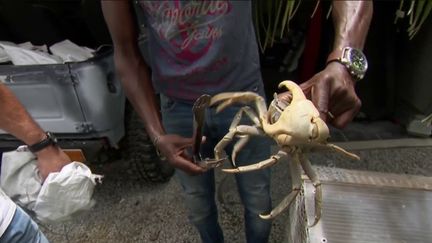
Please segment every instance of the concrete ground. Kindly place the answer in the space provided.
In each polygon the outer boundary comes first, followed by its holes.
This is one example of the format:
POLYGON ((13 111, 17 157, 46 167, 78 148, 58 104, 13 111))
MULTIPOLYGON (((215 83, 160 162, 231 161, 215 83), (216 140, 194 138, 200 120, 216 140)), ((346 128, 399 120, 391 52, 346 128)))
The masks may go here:
MULTIPOLYGON (((180 195, 181 189, 174 179, 165 184, 151 184, 134 182, 117 175, 114 171, 122 166, 122 162, 118 161, 110 165, 110 171, 103 184, 98 187, 95 196, 97 204, 91 211, 76 218, 70 222, 54 225, 41 225, 42 229, 52 242, 200 242, 197 233, 188 223, 185 209, 180 195)), ((395 173, 402 173, 432 176, 432 147, 425 147, 421 148, 406 148, 357 151, 362 161, 349 161, 334 154, 314 154, 310 156, 315 165, 361 170, 365 170, 395 173)), ((238 197, 232 185, 235 184, 232 176, 217 172, 218 188, 218 200, 220 207, 220 220, 225 234, 226 242, 244 242, 242 212, 238 197)), ((272 189, 275 205, 289 192, 289 179, 286 161, 281 162, 273 167, 272 189)), ((273 221, 273 230, 271 234, 271 242, 283 242, 285 223, 289 216, 285 213, 273 221)))
MULTIPOLYGON (((95 193, 96 205, 92 210, 81 215, 69 222, 52 225, 40 225, 50 241, 55 243, 72 242, 193 242, 200 242, 196 231, 188 224, 185 207, 182 200, 180 186, 174 178, 165 184, 152 184, 139 182, 126 178, 122 172, 127 165, 121 161, 116 161, 99 168, 94 168, 105 174, 106 178, 102 184, 98 186, 95 193)), ((410 174, 432 176, 432 146, 415 147, 380 149, 369 149, 354 151, 361 157, 361 161, 352 161, 334 153, 325 153, 313 154, 309 156, 314 165, 330 167, 404 174, 410 174)), ((226 242, 245 242, 243 227, 242 208, 234 184, 233 176, 217 171, 217 201, 220 207, 220 219, 226 242)), ((273 199, 275 206, 290 190, 290 182, 287 161, 281 161, 272 168, 272 191, 273 199)), ((273 221, 273 227, 270 242, 282 242, 284 239, 286 223, 289 215, 285 212, 273 221)), ((342 141, 346 141, 348 136, 344 136, 342 141)), ((430 138, 423 141, 430 142, 430 138)), ((359 130, 364 130, 361 125, 359 130)))

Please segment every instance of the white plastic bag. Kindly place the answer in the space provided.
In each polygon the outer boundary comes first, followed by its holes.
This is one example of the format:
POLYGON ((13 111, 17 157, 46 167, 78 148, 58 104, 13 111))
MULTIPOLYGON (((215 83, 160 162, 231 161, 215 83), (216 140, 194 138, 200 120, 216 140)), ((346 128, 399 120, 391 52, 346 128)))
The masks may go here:
POLYGON ((27 65, 50 64, 57 64, 62 62, 60 58, 41 51, 28 49, 28 47, 22 47, 15 45, 11 45, 5 42, 0 42, 0 47, 4 53, 8 54, 7 55, 14 65, 27 65))
POLYGON ((89 209, 94 206, 95 202, 92 198, 95 186, 102 176, 93 174, 85 164, 78 162, 73 162, 63 167, 60 172, 50 173, 43 184, 41 186, 41 180, 36 165, 37 159, 32 153, 28 151, 27 146, 21 146, 17 150, 9 152, 3 153, 0 180, 0 185, 5 193, 14 201, 19 205, 33 212, 40 221, 45 222, 56 222, 68 220, 75 214, 89 209))
POLYGON ((84 61, 94 56, 93 54, 94 50, 84 47, 79 46, 69 40, 66 40, 56 43, 49 47, 50 51, 55 55, 61 57, 64 63, 69 62, 73 62, 84 61))

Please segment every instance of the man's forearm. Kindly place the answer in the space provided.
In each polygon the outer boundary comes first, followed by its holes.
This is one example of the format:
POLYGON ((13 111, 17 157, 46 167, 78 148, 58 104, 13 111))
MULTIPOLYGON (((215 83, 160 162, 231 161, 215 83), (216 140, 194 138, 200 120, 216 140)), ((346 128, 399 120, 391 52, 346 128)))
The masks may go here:
POLYGON ((33 144, 39 142, 45 138, 45 133, 40 127, 32 118, 23 106, 11 91, 4 84, 0 83, 0 109, 1 113, 0 120, 0 129, 4 130, 22 141, 27 144, 33 144))
POLYGON ((354 48, 363 49, 372 17, 373 9, 373 1, 338 1, 334 0, 333 3, 333 11, 332 15, 334 23, 335 29, 335 37, 334 41, 333 50, 340 50, 345 47, 349 46, 354 48))
POLYGON ((149 70, 142 57, 137 44, 138 35, 136 23, 133 17, 131 2, 127 0, 120 0, 116 1, 101 1, 102 10, 114 45, 114 55, 116 70, 119 75, 127 97, 143 121, 149 136, 153 139, 165 133, 160 120, 158 107, 156 102, 154 89, 149 74, 149 70))
POLYGON ((139 115, 144 122, 145 128, 152 140, 165 133, 161 121, 159 114, 158 103, 156 99, 154 88, 152 84, 148 68, 143 59, 137 51, 130 53, 119 51, 115 56, 117 70, 125 90, 126 95, 139 115))

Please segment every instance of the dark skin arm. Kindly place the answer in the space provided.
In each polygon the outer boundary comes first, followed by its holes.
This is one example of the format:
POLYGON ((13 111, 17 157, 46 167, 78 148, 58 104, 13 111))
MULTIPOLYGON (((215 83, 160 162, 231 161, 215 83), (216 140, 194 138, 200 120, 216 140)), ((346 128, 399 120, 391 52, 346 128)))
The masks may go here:
MULTIPOLYGON (((1 129, 7 132, 29 145, 34 144, 46 138, 45 131, 35 122, 15 96, 4 84, 0 83, 0 110, 2 115, 0 117, 0 129, 1 129)), ((71 162, 70 158, 57 146, 52 145, 43 149, 36 153, 38 161, 38 168, 43 181, 45 180, 49 173, 60 171, 63 166, 71 162)))
POLYGON ((104 16, 114 44, 114 57, 116 69, 121 80, 127 97, 143 121, 146 129, 153 141, 157 140, 156 145, 161 153, 174 166, 191 174, 198 174, 206 171, 192 162, 189 156, 186 155, 186 148, 191 147, 192 143, 192 138, 185 138, 172 134, 166 134, 161 121, 156 100, 154 88, 149 73, 149 69, 140 53, 137 41, 138 34, 136 24, 134 21, 129 0, 118 0, 116 1, 102 1, 102 8, 104 16))
MULTIPOLYGON (((361 106, 361 102, 355 91, 355 82, 345 67, 341 64, 337 62, 332 62, 326 66, 326 68, 301 85, 304 92, 313 102, 320 112, 321 118, 338 128, 343 128, 350 122, 359 111, 361 106), (332 113, 334 118, 329 117, 328 112, 332 113)), ((335 30, 335 36, 333 48, 333 52, 341 51, 346 46, 363 49, 367 35, 372 16, 373 8, 373 1, 333 1, 333 7, 332 14, 335 30)))

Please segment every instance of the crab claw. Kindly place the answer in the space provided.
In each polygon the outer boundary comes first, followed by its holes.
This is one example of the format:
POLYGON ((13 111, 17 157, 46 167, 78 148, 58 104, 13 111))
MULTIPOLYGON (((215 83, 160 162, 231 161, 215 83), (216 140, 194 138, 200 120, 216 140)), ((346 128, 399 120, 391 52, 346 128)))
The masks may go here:
POLYGON ((306 99, 306 98, 302 90, 296 83, 292 81, 287 80, 282 82, 278 85, 278 88, 286 87, 292 94, 292 101, 290 102, 294 103, 298 100, 302 100, 306 99))

